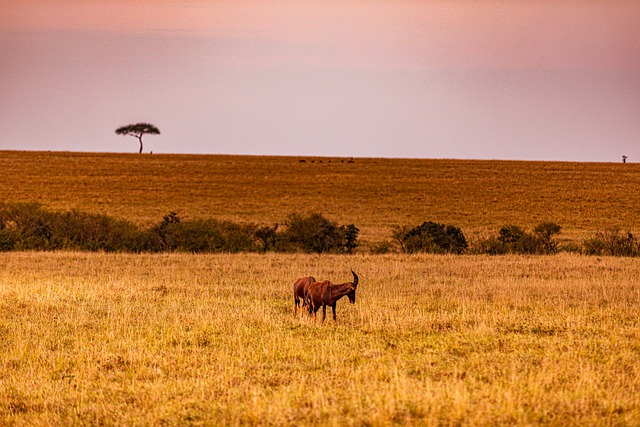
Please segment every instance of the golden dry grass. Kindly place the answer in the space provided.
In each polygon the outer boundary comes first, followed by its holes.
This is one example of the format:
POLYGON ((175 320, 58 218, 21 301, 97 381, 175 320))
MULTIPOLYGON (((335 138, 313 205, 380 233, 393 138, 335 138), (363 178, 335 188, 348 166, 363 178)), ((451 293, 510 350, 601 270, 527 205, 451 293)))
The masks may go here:
POLYGON ((489 161, 385 159, 358 159, 352 164, 345 159, 307 158, 300 164, 301 157, 153 155, 41 152, 6 152, 0 152, 0 193, 7 202, 38 201, 48 208, 59 210, 76 209, 128 219, 143 225, 157 222, 171 210, 192 218, 210 217, 267 225, 282 221, 292 212, 317 211, 342 224, 355 223, 360 229, 363 244, 388 239, 393 225, 417 225, 427 220, 457 225, 469 236, 495 231, 500 227, 509 223, 531 228, 542 221, 553 221, 564 227, 560 239, 579 241, 609 227, 617 227, 634 232, 640 212, 636 189, 640 188, 640 164, 489 161))
POLYGON ((540 257, 437 256, 433 255, 339 256, 289 255, 119 255, 60 253, 0 253, 0 425, 384 425, 405 424, 444 425, 640 425, 640 325, 638 315, 640 262, 636 259, 584 257, 568 254, 540 257), (356 305, 338 302, 338 324, 328 320, 324 325, 292 316, 292 283, 298 276, 310 274, 339 281, 348 280, 353 267, 361 276, 356 305))

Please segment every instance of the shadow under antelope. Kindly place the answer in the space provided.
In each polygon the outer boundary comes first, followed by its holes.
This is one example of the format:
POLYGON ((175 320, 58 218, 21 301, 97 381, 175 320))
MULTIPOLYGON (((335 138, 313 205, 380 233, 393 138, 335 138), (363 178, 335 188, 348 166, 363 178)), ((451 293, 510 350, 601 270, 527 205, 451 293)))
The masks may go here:
POLYGON ((346 295, 352 305, 356 302, 356 293, 358 282, 358 277, 355 272, 351 270, 354 278, 353 282, 348 282, 340 284, 335 284, 328 280, 321 282, 314 282, 309 284, 305 293, 304 301, 308 307, 308 314, 315 316, 321 306, 323 310, 322 322, 324 322, 326 315, 326 307, 329 306, 332 308, 333 318, 336 322, 336 302, 346 295))

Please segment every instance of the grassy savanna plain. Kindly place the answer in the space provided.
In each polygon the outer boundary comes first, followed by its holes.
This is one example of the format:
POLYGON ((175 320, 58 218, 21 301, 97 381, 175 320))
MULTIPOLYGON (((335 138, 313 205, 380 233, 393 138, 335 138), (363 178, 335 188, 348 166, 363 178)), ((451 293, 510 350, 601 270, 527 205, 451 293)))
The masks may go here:
POLYGON ((457 224, 468 236, 481 235, 511 222, 528 228, 546 219, 563 225, 562 238, 573 242, 613 225, 632 232, 638 221, 639 165, 436 160, 348 159, 277 157, 201 156, 0 152, 0 194, 4 202, 38 202, 48 209, 103 213, 149 226, 171 210, 190 218, 214 218, 268 225, 281 221, 292 212, 317 211, 340 223, 355 223, 362 231, 364 251, 352 256, 288 254, 134 254, 13 252, 0 254, 0 424, 15 425, 416 425, 640 425, 640 284, 640 262, 634 258, 588 257, 565 253, 553 256, 506 256, 370 255, 365 245, 388 238, 393 225, 416 225, 426 220, 457 224), (339 300, 337 324, 329 319, 324 323, 293 315, 292 281, 307 274, 337 282, 351 280, 351 267, 361 276, 355 306, 339 300))
POLYGON ((64 253, 3 253, 0 259, 0 356, 0 424, 15 425, 85 424, 90 425, 315 425, 390 425, 394 424, 459 425, 532 424, 557 425, 639 425, 640 416, 640 325, 638 317, 640 264, 635 259, 586 257, 569 254, 553 256, 503 256, 373 255, 331 256, 270 254, 204 255, 175 254, 151 255, 64 253), (293 316, 292 279, 308 272, 346 282, 351 267, 361 274, 356 304, 339 301, 337 324, 328 319, 325 324, 293 316))
POLYGON ((46 208, 58 210, 75 209, 86 212, 106 214, 147 225, 158 222, 171 210, 189 218, 214 218, 263 225, 282 223, 290 213, 316 211, 341 224, 355 223, 361 230, 362 247, 390 238, 392 226, 417 225, 427 220, 456 225, 470 238, 496 232, 502 225, 515 224, 529 229, 543 221, 554 221, 563 227, 559 239, 578 243, 600 230, 614 227, 635 232, 640 216, 638 193, 640 186, 640 164, 396 159, 355 159, 354 163, 338 158, 131 154, 28 152, 0 151, 0 194, 4 202, 39 202, 46 208))

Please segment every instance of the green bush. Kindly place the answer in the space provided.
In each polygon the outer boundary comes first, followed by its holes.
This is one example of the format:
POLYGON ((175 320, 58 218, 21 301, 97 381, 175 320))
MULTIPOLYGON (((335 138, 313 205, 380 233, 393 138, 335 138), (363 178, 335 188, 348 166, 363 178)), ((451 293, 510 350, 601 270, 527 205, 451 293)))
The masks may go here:
POLYGON ((47 211, 37 204, 24 204, 0 205, 0 250, 68 250, 107 251, 129 251, 134 250, 138 231, 135 225, 126 221, 114 219, 105 215, 83 213, 76 211, 59 213, 47 211))
POLYGON ((127 221, 115 219, 104 215, 96 215, 72 211, 51 216, 53 221, 51 226, 52 232, 51 241, 53 248, 58 249, 117 252, 126 252, 137 251, 138 230, 135 225, 127 221))
MULTIPOLYGON (((352 253, 358 246, 359 229, 353 224, 339 226, 318 213, 303 214, 295 213, 290 215, 285 222, 284 230, 279 230, 278 225, 261 227, 211 219, 185 220, 174 211, 165 216, 162 221, 148 228, 140 229, 132 223, 105 215, 85 213, 73 210, 68 212, 54 212, 43 209, 38 203, 0 203, 0 251, 23 250, 62 250, 142 252, 259 252, 275 251, 284 252, 333 253, 352 253)), ((506 225, 500 228, 497 234, 474 241, 470 252, 482 254, 553 254, 560 250, 555 237, 561 230, 560 226, 552 222, 541 222, 530 233, 515 225, 506 225)), ((466 238, 458 227, 427 221, 418 226, 394 227, 392 236, 403 252, 451 253, 460 254, 470 250, 466 238)), ((562 250, 579 251, 589 255, 640 256, 640 243, 633 233, 610 229, 598 232, 580 245, 566 246, 562 250)), ((397 247, 393 242, 386 241, 370 246, 373 254, 395 252, 397 247)))
POLYGON ((279 236, 279 250, 299 250, 309 253, 351 253, 357 246, 357 238, 359 231, 353 224, 345 226, 339 226, 334 222, 327 219, 319 213, 312 213, 305 215, 294 213, 289 216, 285 222, 286 228, 279 236))
POLYGON ((76 211, 64 212, 55 212, 47 211, 36 203, 22 204, 0 205, 0 250, 73 250, 96 251, 136 251, 139 232, 135 225, 127 221, 115 219, 105 215, 84 213, 76 211))
POLYGON ((287 227, 284 232, 278 232, 278 226, 257 228, 252 225, 244 225, 212 219, 184 220, 175 211, 165 215, 162 221, 148 228, 140 230, 132 223, 107 216, 74 211, 66 212, 51 212, 34 203, 20 204, 0 204, 0 251, 21 250, 61 250, 155 252, 250 252, 275 250, 315 252, 350 253, 356 249, 359 230, 354 224, 340 226, 318 214, 303 215, 292 214, 286 222, 287 227))
POLYGON ((0 229, 0 252, 3 252, 15 250, 19 240, 19 236, 17 231, 8 229, 0 229))
POLYGON ((353 223, 348 225, 341 225, 340 229, 343 236, 343 241, 342 245, 346 253, 351 253, 357 248, 358 244, 357 237, 358 239, 359 230, 353 223))
POLYGON ((272 227, 266 226, 260 228, 255 231, 255 235, 257 239, 261 242, 262 246, 261 250, 265 253, 270 250, 274 250, 277 248, 278 236, 277 230, 278 228, 278 224, 276 224, 272 227))
POLYGON ((460 228, 453 226, 427 221, 420 225, 412 228, 408 227, 396 227, 393 234, 395 239, 399 244, 403 251, 409 253, 423 252, 430 253, 448 253, 461 254, 469 247, 466 239, 460 228))
POLYGON ((387 240, 382 241, 377 243, 373 243, 370 248, 370 250, 372 254, 386 254, 391 253, 396 251, 394 247, 393 243, 387 240))
POLYGON ((257 251, 257 247, 254 236, 256 230, 251 226, 245 226, 226 221, 220 221, 213 219, 203 219, 184 221, 173 211, 164 217, 163 221, 144 232, 141 247, 143 251, 158 252, 170 251, 177 252, 207 253, 226 252, 232 253, 257 251))
POLYGON ((510 254, 552 254, 558 252, 558 243, 554 240, 554 236, 560 232, 561 226, 551 222, 542 222, 535 227, 532 233, 527 232, 516 225, 508 225, 501 227, 497 236, 491 236, 487 238, 481 239, 475 244, 474 252, 493 255, 510 254))
POLYGON ((496 236, 490 236, 488 237, 482 237, 478 239, 473 242, 470 249, 471 253, 476 254, 499 255, 507 254, 505 244, 496 236))
POLYGON ((621 232, 621 229, 614 228, 607 230, 596 232, 595 236, 587 239, 583 242, 584 252, 588 255, 631 256, 636 256, 640 255, 640 249, 638 239, 630 232, 621 232))
POLYGON ((20 250, 42 249, 44 250, 53 249, 51 244, 52 232, 51 228, 52 216, 49 212, 44 211, 38 203, 19 203, 15 204, 3 204, 0 208, 0 227, 3 231, 4 236, 3 240, 6 247, 11 249, 20 250))
POLYGON ((499 230, 499 234, 498 241, 506 246, 511 245, 516 245, 518 241, 522 239, 526 234, 519 226, 513 225, 505 225, 499 230))
POLYGON ((545 254, 552 254, 558 252, 558 243, 552 238, 561 231, 561 226, 552 222, 543 222, 534 227, 534 234, 538 244, 538 253, 545 254))

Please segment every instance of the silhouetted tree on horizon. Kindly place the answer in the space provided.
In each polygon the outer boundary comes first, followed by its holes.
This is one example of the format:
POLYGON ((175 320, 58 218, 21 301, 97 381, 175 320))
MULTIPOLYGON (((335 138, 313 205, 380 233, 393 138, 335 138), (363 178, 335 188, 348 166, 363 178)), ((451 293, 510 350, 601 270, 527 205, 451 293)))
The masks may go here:
POLYGON ((142 153, 143 149, 143 143, 142 138, 144 134, 152 134, 159 135, 160 131, 157 127, 151 124, 147 123, 137 123, 119 127, 121 128, 116 129, 115 133, 121 135, 128 135, 136 137, 139 141, 140 145, 139 153, 142 153))

